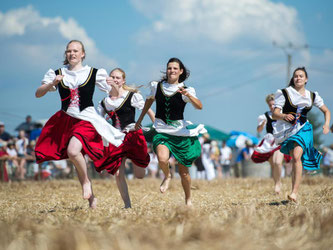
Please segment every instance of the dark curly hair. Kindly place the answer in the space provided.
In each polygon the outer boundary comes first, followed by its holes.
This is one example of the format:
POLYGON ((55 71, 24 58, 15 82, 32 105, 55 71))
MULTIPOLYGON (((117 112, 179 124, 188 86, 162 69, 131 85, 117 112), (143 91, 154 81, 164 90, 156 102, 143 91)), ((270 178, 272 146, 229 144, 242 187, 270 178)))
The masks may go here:
MULTIPOLYGON (((183 82, 190 76, 190 72, 184 65, 180 59, 173 57, 174 58, 170 58, 167 64, 175 62, 179 64, 180 69, 184 71, 183 72, 179 77, 179 82, 183 82)), ((159 82, 168 81, 168 80, 166 72, 161 72, 164 74, 159 82)))

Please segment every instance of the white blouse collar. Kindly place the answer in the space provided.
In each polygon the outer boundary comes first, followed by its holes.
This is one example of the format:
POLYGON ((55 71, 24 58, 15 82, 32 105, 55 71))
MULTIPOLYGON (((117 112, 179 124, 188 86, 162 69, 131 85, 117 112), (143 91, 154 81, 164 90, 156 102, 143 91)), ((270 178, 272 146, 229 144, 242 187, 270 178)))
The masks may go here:
POLYGON ((91 68, 87 65, 84 66, 80 69, 75 71, 71 70, 69 70, 69 65, 65 65, 64 68, 65 72, 68 74, 73 73, 71 74, 76 74, 81 72, 86 71, 91 68))
POLYGON ((177 87, 178 88, 179 87, 183 87, 184 85, 184 83, 183 82, 176 84, 171 84, 166 81, 164 81, 164 83, 167 88, 170 87, 170 88, 173 87, 177 87))
POLYGON ((305 90, 305 96, 304 96, 297 91, 294 87, 290 86, 288 88, 289 92, 290 91, 294 94, 296 94, 301 97, 306 98, 308 97, 310 92, 306 89, 305 90))

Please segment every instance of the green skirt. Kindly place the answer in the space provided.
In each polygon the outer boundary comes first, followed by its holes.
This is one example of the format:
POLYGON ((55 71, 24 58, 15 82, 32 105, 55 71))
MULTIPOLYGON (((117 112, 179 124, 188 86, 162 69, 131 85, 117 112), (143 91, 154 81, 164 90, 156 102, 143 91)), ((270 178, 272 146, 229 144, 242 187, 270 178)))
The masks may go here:
POLYGON ((162 133, 157 133, 153 139, 153 147, 155 152, 158 145, 162 144, 166 146, 170 151, 178 162, 183 165, 187 167, 191 167, 193 162, 201 155, 201 146, 198 137, 190 137, 174 136, 162 133))

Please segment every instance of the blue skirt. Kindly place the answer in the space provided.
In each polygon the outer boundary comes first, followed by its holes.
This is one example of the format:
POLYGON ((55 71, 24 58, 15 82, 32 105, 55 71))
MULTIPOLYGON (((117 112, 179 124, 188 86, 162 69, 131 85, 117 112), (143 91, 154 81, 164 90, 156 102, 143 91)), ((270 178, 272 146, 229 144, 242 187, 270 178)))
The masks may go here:
POLYGON ((303 150, 303 154, 301 159, 303 164, 303 168, 311 171, 320 169, 320 162, 322 158, 322 156, 313 146, 313 130, 312 125, 308 122, 306 122, 304 126, 294 135, 290 137, 281 143, 281 147, 280 151, 285 154, 289 155, 290 151, 294 149, 296 143, 300 146, 301 146, 303 150))

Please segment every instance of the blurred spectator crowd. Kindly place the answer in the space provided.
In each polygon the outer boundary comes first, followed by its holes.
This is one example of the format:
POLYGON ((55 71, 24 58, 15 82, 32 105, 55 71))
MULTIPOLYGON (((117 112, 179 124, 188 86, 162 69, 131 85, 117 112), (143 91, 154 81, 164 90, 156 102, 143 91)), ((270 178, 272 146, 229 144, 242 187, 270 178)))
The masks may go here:
POLYGON ((28 179, 37 180, 41 179, 60 178, 70 177, 73 172, 72 169, 71 164, 68 164, 67 160, 47 162, 42 164, 37 164, 35 157, 34 150, 36 142, 41 132, 43 124, 39 122, 33 122, 32 118, 29 114, 24 121, 16 127, 17 134, 16 136, 9 134, 6 130, 4 122, 0 121, 0 173, 1 181, 9 182, 12 181, 19 181, 28 179))

